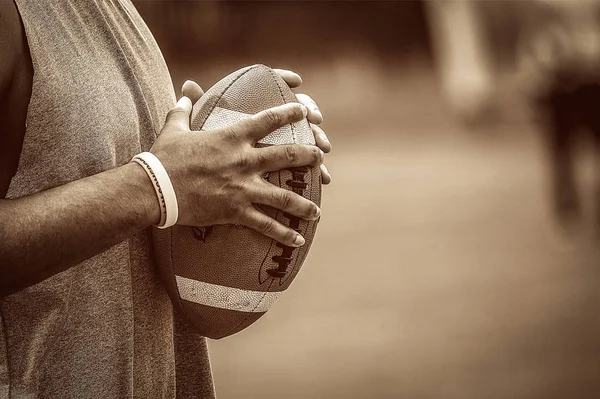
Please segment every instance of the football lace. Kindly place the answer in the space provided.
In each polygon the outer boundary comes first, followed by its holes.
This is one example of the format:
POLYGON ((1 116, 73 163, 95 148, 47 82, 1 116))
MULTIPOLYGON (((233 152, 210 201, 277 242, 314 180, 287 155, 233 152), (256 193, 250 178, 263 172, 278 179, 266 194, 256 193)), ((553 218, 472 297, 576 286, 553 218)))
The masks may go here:
MULTIPOLYGON (((273 277, 281 278, 285 276, 292 261, 295 248, 279 243, 276 245, 282 249, 282 254, 271 257, 273 261, 278 264, 277 268, 268 269, 267 273, 273 277)), ((292 188, 292 191, 301 196, 309 184, 303 180, 305 175, 309 170, 309 168, 305 166, 300 167, 293 167, 287 168, 292 174, 292 179, 286 181, 286 185, 292 188)), ((286 212, 283 214, 289 221, 288 226, 297 232, 301 234, 300 228, 300 218, 297 217, 286 212)))

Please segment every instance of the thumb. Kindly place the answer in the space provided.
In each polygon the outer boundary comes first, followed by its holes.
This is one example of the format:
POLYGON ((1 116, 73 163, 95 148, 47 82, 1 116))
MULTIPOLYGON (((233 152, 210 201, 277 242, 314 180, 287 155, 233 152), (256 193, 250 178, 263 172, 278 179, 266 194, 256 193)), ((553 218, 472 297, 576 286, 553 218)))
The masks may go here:
POLYGON ((202 89, 195 81, 187 80, 182 86, 181 92, 182 96, 186 96, 191 100, 192 104, 196 103, 204 93, 202 89))
POLYGON ((179 99, 176 105, 167 115, 165 124, 165 128, 176 130, 190 131, 190 117, 192 109, 192 102, 188 97, 184 96, 179 99))

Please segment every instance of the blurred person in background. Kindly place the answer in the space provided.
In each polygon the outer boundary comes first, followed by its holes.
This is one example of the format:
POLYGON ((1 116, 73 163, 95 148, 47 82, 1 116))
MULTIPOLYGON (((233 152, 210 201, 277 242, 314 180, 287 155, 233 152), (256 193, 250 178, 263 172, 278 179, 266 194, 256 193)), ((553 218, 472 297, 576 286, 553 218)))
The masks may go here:
MULTIPOLYGON (((508 2, 481 2, 470 0, 454 1, 428 1, 427 11, 440 86, 452 111, 459 121, 466 124, 489 121, 491 114, 507 104, 501 104, 502 74, 507 70, 512 70, 517 95, 523 97, 526 106, 531 107, 540 121, 549 157, 552 208, 562 227, 574 227, 581 216, 582 207, 575 169, 576 145, 581 130, 587 130, 594 138, 596 150, 600 150, 600 1, 540 0, 508 2)), ((597 224, 600 228, 600 174, 596 174, 596 204, 597 224)))
MULTIPOLYGON (((592 1, 575 2, 538 0, 529 6, 529 11, 525 16, 517 53, 521 79, 537 108, 547 140, 551 167, 551 179, 553 208, 560 223, 566 228, 575 227, 582 215, 582 200, 577 182, 576 163, 577 149, 575 145, 583 129, 593 136, 596 155, 596 163, 600 162, 600 88, 600 2, 592 1)), ((600 229, 600 171, 595 172, 595 191, 596 225, 600 229)))
MULTIPOLYGON (((230 223, 245 225, 292 247, 304 244, 302 236, 256 210, 253 203, 269 205, 306 219, 318 218, 320 211, 315 204, 293 193, 274 187, 258 178, 265 172, 299 165, 319 165, 330 146, 322 130, 316 126, 323 118, 313 99, 299 94, 299 104, 290 104, 258 114, 228 129, 195 134, 188 129, 192 105, 203 93, 196 83, 186 82, 177 106, 169 72, 155 40, 130 0, 31 2, 0 1, 0 260, 0 398, 51 397, 171 398, 214 397, 214 391, 205 341, 177 318, 153 268, 149 228, 160 220, 160 205, 150 180, 142 168, 129 160, 143 150, 154 153, 169 173, 178 198, 180 224, 196 226, 230 223), (305 117, 312 121, 318 147, 297 145, 254 149, 251 137, 264 136, 281 126, 305 117), (247 184, 249 176, 237 166, 243 160, 262 186, 247 184)), ((293 88, 302 82, 294 72, 278 70, 279 75, 293 88)), ((323 183, 330 181, 329 173, 323 168, 323 183)))
POLYGON ((489 64, 491 48, 484 34, 485 30, 484 22, 481 17, 481 6, 472 0, 445 1, 437 1, 433 0, 426 2, 432 42, 436 63, 436 67, 442 91, 453 112, 463 123, 473 123, 484 118, 490 107, 495 88, 492 71, 489 64))

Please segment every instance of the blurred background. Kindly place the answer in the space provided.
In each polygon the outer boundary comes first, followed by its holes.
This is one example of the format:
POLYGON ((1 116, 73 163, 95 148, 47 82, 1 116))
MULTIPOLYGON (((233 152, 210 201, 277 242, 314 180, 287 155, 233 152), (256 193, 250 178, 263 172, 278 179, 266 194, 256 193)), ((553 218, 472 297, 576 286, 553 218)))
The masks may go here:
POLYGON ((326 118, 323 125, 335 148, 326 158, 334 183, 324 188, 323 217, 310 255, 292 287, 263 319, 238 335, 209 343, 217 392, 220 398, 600 398, 600 181, 594 155, 600 148, 600 2, 527 0, 523 1, 269 2, 135 1, 162 48, 177 89, 188 78, 207 88, 234 69, 256 63, 295 70, 305 78, 301 90, 316 99, 326 118))

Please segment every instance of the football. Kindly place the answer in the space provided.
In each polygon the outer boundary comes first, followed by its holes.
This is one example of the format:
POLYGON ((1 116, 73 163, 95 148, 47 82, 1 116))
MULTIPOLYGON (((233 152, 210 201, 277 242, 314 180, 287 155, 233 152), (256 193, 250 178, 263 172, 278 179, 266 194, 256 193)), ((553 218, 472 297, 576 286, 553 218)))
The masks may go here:
MULTIPOLYGON (((243 330, 265 314, 292 282, 303 264, 315 235, 318 221, 307 221, 266 206, 260 206, 261 211, 302 234, 306 242, 301 248, 294 248, 283 245, 249 228, 235 225, 223 225, 192 227, 176 225, 167 229, 153 228, 153 244, 158 270, 176 311, 181 313, 200 335, 214 339, 222 338, 243 330)), ((207 131, 227 126, 269 108, 297 101, 291 89, 272 69, 263 65, 253 65, 232 73, 210 88, 194 106, 191 119, 191 130, 207 131)), ((318 167, 298 167, 269 173, 263 177, 274 185, 290 190, 320 205, 321 199, 321 175, 318 167)), ((259 142, 257 146, 267 146, 297 143, 315 145, 314 136, 307 119, 276 130, 259 142)))

